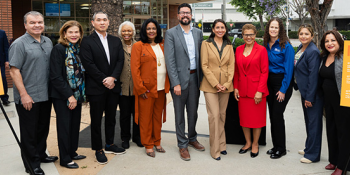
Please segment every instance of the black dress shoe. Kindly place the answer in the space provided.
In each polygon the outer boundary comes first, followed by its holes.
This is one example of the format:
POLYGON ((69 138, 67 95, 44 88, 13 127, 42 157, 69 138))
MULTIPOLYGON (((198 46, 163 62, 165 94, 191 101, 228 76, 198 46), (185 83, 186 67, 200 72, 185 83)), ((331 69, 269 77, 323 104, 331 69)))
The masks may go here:
POLYGON ((273 154, 275 152, 273 148, 270 149, 265 153, 270 155, 273 154))
POLYGON ((243 149, 243 147, 239 150, 239 154, 243 154, 247 152, 247 151, 251 149, 251 147, 250 147, 247 149, 243 149))
POLYGON ((124 149, 128 149, 130 146, 129 141, 124 141, 122 142, 122 146, 124 149))
POLYGON ((220 153, 224 155, 227 155, 227 151, 225 150, 220 152, 220 153))
POLYGON ((74 162, 73 164, 61 165, 62 166, 63 166, 70 169, 75 169, 79 168, 78 164, 77 164, 74 162))
POLYGON ((282 152, 280 151, 276 151, 276 152, 271 154, 270 158, 273 159, 278 159, 285 155, 286 155, 286 151, 282 152))
POLYGON ((58 158, 57 156, 47 156, 46 158, 42 159, 41 160, 42 163, 49 163, 54 162, 59 159, 58 158))
POLYGON ((78 155, 73 157, 72 156, 72 160, 78 160, 85 159, 87 157, 83 155, 78 155))
POLYGON ((10 105, 10 101, 6 100, 8 101, 3 101, 3 105, 5 106, 9 106, 10 105))
POLYGON ((138 140, 136 141, 132 141, 137 144, 138 147, 144 147, 141 142, 142 141, 138 140))
MULTIPOLYGON (((34 175, 45 175, 44 171, 40 168, 35 168, 34 171, 34 175)), ((25 170, 26 173, 30 173, 28 169, 25 170)))
POLYGON ((250 156, 251 154, 251 158, 254 158, 258 156, 259 154, 259 149, 258 147, 258 152, 256 153, 251 152, 250 156))

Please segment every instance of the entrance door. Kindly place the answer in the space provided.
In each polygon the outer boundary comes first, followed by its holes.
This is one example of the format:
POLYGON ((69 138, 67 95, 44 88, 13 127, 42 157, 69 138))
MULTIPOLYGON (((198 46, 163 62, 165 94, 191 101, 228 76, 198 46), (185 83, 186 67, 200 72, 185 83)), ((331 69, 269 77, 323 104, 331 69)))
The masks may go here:
POLYGON ((144 21, 145 21, 152 16, 126 16, 125 18, 124 16, 124 21, 129 21, 133 22, 133 23, 135 26, 135 40, 138 41, 140 40, 140 33, 141 27, 144 21))

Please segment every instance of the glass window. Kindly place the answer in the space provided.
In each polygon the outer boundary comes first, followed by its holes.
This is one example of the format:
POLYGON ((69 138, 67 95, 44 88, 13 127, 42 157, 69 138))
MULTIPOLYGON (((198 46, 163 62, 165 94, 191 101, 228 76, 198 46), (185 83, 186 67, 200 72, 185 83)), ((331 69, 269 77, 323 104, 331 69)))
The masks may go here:
POLYGON ((90 30, 90 23, 89 18, 77 18, 76 20, 82 25, 84 33, 87 34, 89 34, 90 30))
POLYGON ((60 28, 61 27, 59 22, 59 18, 55 17, 57 18, 50 17, 52 18, 48 17, 45 17, 44 22, 45 20, 45 32, 59 32, 60 28))
POLYGON ((45 33, 44 36, 46 36, 52 41, 53 45, 56 45, 58 42, 59 37, 59 33, 45 33))
POLYGON ((91 4, 83 3, 76 3, 75 7, 76 11, 76 17, 89 17, 90 10, 91 8, 91 4))
POLYGON ((33 1, 32 4, 33 9, 31 10, 36 11, 37 11, 41 13, 43 13, 42 2, 40 1, 33 1))

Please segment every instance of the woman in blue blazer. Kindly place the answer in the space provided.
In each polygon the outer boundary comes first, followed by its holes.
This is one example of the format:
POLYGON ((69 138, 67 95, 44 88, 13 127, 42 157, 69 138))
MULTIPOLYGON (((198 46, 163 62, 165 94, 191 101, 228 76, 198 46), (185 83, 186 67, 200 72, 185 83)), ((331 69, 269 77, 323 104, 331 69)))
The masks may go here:
POLYGON ((305 156, 299 160, 303 163, 307 163, 318 162, 320 159, 321 150, 322 130, 323 103, 323 99, 320 88, 318 88, 319 77, 318 73, 321 60, 319 51, 315 44, 312 41, 314 35, 314 31, 310 24, 304 24, 300 26, 298 32, 298 36, 301 43, 296 54, 294 63, 295 67, 294 71, 295 81, 295 90, 299 90, 301 94, 301 100, 304 113, 304 117, 306 126, 306 130, 307 136, 305 144, 305 149, 299 150, 299 154, 303 155, 305 156))

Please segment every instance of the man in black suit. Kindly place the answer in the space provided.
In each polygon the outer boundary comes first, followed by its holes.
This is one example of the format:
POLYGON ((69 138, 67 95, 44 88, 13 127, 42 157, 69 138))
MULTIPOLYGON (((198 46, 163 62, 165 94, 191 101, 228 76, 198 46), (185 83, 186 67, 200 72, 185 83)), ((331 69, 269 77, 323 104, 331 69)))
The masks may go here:
POLYGON ((103 12, 96 12, 93 16, 92 25, 94 26, 95 30, 90 36, 86 37, 82 40, 80 54, 81 60, 86 71, 86 91, 90 104, 91 128, 91 135, 92 149, 96 151, 95 155, 99 164, 106 164, 108 161, 102 148, 101 123, 103 112, 105 112, 105 135, 106 138, 105 153, 121 154, 125 154, 125 149, 119 148, 113 144, 114 138, 116 119, 116 111, 119 100, 119 94, 121 91, 120 75, 122 71, 124 60, 124 54, 121 40, 117 37, 107 34, 107 30, 109 25, 108 15, 103 12))
POLYGON ((8 88, 7 83, 5 72, 5 68, 9 68, 8 53, 9 45, 7 37, 5 31, 1 30, 0 31, 0 62, 2 79, 3 83, 4 91, 4 95, 1 95, 0 97, 3 103, 3 105, 8 106, 9 106, 10 102, 8 100, 9 97, 7 93, 8 92, 8 88))

